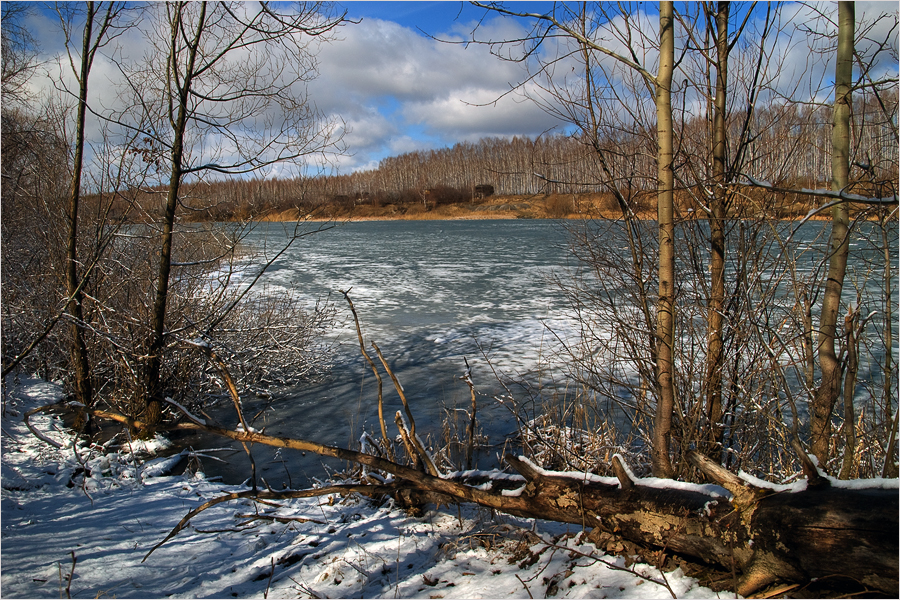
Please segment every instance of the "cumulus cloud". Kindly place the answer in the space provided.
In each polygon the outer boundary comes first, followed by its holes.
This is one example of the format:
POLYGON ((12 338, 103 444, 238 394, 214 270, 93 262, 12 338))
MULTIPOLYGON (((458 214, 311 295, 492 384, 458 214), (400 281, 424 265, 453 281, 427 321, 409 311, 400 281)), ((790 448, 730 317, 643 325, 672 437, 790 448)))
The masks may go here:
MULTIPOLYGON (((463 34, 471 30, 472 24, 451 27, 443 42, 384 19, 366 19, 361 23, 342 28, 339 40, 320 46, 318 56, 319 76, 311 87, 311 94, 320 110, 327 114, 340 115, 348 122, 347 144, 357 160, 342 162, 356 169, 371 163, 372 153, 407 151, 489 136, 537 135, 557 123, 535 106, 511 95, 503 97, 511 85, 526 76, 519 65, 498 60, 490 54, 487 46, 462 44, 463 34)), ((507 39, 523 33, 521 28, 509 20, 496 19, 490 23, 490 33, 507 39)))
MULTIPOLYGON (((528 79, 524 64, 500 60, 491 54, 489 45, 467 43, 477 25, 477 39, 488 41, 520 39, 529 32, 524 21, 491 15, 481 21, 447 22, 436 40, 417 30, 386 19, 370 18, 338 28, 334 41, 313 41, 319 76, 308 85, 308 100, 323 117, 342 124, 345 155, 329 157, 328 166, 345 172, 374 167, 381 158, 415 150, 433 148, 486 137, 535 136, 561 124, 524 96, 547 98, 538 86, 546 81, 539 78, 510 94, 510 87, 528 79)), ((833 4, 786 5, 782 14, 783 29, 771 45, 772 61, 767 77, 782 94, 804 99, 831 94, 828 83, 833 73, 833 51, 828 52, 829 37, 812 38, 798 23, 833 34, 833 4), (825 15, 813 20, 816 12, 825 15)), ((145 55, 151 48, 136 29, 106 51, 114 57, 98 56, 91 79, 92 105, 103 111, 118 108, 122 98, 115 90, 122 77, 116 64, 127 51, 134 59, 145 55)), ((51 79, 73 84, 52 15, 44 13, 34 16, 33 29, 44 41, 49 77, 35 84, 36 89, 52 90, 51 79)), ((870 51, 876 43, 889 40, 874 76, 890 74, 896 78, 897 42, 896 18, 876 22, 859 45, 862 53, 870 51)), ((581 85, 578 66, 565 54, 573 49, 560 40, 546 40, 540 50, 544 59, 560 58, 555 65, 554 82, 564 87, 581 85)), ((641 12, 627 15, 646 43, 638 55, 653 72, 656 67, 656 14, 641 12)), ((624 54, 631 52, 622 34, 625 16, 619 15, 597 33, 598 41, 624 54)), ((879 2, 859 2, 856 15, 860 22, 886 11, 896 16, 896 5, 879 2)), ((609 70, 611 83, 622 88, 622 71, 609 70)), ((91 137, 99 138, 99 123, 91 121, 91 137)), ((602 64, 612 66, 612 61, 606 58, 602 64)), ((757 28, 763 11, 758 9, 757 28)), ((287 171, 268 171, 269 176, 287 171)))

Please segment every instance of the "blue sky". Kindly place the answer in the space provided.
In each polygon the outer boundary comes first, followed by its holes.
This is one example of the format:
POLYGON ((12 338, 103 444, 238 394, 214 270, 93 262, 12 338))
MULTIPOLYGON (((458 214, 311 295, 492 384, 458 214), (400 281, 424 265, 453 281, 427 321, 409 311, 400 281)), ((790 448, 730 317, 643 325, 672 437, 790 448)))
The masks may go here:
POLYGON ((452 1, 448 0, 424 2, 416 1, 358 1, 338 2, 337 6, 347 10, 349 18, 355 20, 369 18, 388 20, 413 29, 419 28, 425 32, 430 33, 445 30, 448 24, 456 20, 464 22, 479 18, 484 11, 466 2, 452 1))
MULTIPOLYGON (((317 45, 318 77, 309 84, 309 100, 324 117, 342 122, 347 153, 333 157, 330 167, 344 173, 376 167, 381 159, 410 151, 446 147, 462 141, 474 142, 484 137, 536 136, 566 126, 521 94, 508 92, 527 76, 520 64, 497 59, 486 45, 460 43, 470 39, 477 26, 478 39, 514 39, 527 33, 525 21, 501 16, 463 2, 342 2, 334 5, 337 11, 347 10, 347 17, 355 22, 340 27, 333 41, 317 45)), ((797 72, 810 80, 809 89, 826 90, 832 71, 828 52, 817 58, 810 48, 807 35, 789 23, 784 30, 794 36, 775 51, 784 58, 772 76, 773 83, 786 89, 798 82, 797 72)), ((34 16, 32 27, 41 44, 48 71, 63 58, 57 20, 44 11, 34 16)), ((115 80, 119 73, 113 62, 100 57, 92 75, 95 105, 115 106, 115 80)), ((633 4, 631 14, 647 11, 640 26, 649 38, 655 37, 656 2, 633 4)), ((857 2, 857 18, 878 11, 897 11, 897 2, 857 2)), ((510 2, 505 6, 530 12, 552 11, 553 2, 510 2)), ((784 10, 785 21, 806 21, 810 9, 790 2, 784 10)), ((145 43, 135 34, 116 51, 140 55, 145 43)), ((291 167, 274 168, 261 175, 271 177, 291 174, 291 167)), ((48 80, 35 82, 34 86, 48 92, 52 87, 48 80)), ((834 10, 834 2, 819 5, 825 11, 834 10)), ((568 72, 568 63, 555 76, 568 72)), ((577 80, 577 68, 569 78, 577 80)), ((896 63, 888 66, 896 74, 896 63)), ((896 30, 893 43, 896 56, 896 30)))

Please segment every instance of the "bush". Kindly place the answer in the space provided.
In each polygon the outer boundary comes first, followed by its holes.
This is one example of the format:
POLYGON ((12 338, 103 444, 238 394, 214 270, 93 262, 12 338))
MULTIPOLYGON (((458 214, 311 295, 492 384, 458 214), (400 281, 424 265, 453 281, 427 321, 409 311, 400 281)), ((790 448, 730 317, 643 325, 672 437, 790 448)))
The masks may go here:
POLYGON ((470 198, 467 192, 449 186, 441 185, 430 189, 427 193, 427 201, 436 205, 455 204, 467 202, 470 198))
POLYGON ((474 194, 476 199, 484 199, 492 196, 495 192, 494 186, 490 184, 480 184, 474 187, 474 194))
POLYGON ((570 195, 563 195, 556 194, 548 196, 545 200, 545 207, 548 217, 553 218, 564 218, 575 211, 574 197, 570 195))

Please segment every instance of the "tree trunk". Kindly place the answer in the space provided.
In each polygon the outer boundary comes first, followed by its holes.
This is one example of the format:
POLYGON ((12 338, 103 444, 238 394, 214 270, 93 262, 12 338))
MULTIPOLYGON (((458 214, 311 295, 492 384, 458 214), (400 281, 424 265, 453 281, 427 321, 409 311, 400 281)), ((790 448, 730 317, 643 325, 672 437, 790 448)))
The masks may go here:
MULTIPOLYGON (((91 407, 93 402, 93 393, 88 356, 83 327, 84 318, 82 285, 79 280, 77 263, 78 218, 85 137, 85 125, 88 84, 92 55, 91 47, 93 23, 96 12, 94 2, 88 2, 83 37, 80 72, 78 76, 79 89, 72 177, 69 192, 67 216, 68 222, 68 232, 66 253, 65 278, 69 300, 67 309, 72 320, 70 326, 71 344, 70 351, 72 366, 72 391, 76 401, 87 408, 91 407)), ((79 412, 76 418, 75 426, 76 430, 84 430, 88 424, 87 413, 79 412)))
MULTIPOLYGON (((820 320, 818 349, 821 380, 815 393, 810 413, 811 450, 824 468, 831 456, 829 447, 832 433, 832 413, 839 394, 841 379, 841 366, 835 351, 836 327, 840 308, 842 287, 846 270, 849 248, 849 215, 846 203, 838 203, 832 209, 832 226, 829 248, 829 262, 820 320)), ((833 113, 832 152, 832 175, 831 188, 834 192, 843 190, 849 185, 849 168, 852 71, 854 48, 855 22, 854 2, 840 1, 838 5, 838 41, 835 82, 835 101, 833 113)))
POLYGON ((725 258, 726 248, 724 226, 726 211, 726 108, 728 53, 728 24, 730 2, 719 1, 715 17, 716 27, 717 72, 714 103, 713 144, 712 160, 713 166, 713 194, 711 199, 710 236, 710 294, 707 307, 708 340, 705 382, 708 456, 714 459, 721 454, 723 433, 722 420, 722 374, 724 359, 724 334, 725 258))
POLYGON ((862 334, 863 325, 859 325, 860 316, 858 308, 851 308, 845 318, 846 368, 843 390, 844 418, 843 429, 845 444, 842 464, 839 475, 839 479, 850 479, 853 473, 856 460, 857 441, 854 402, 859 362, 859 338, 862 334))
MULTIPOLYGON (((157 287, 151 316, 149 341, 143 393, 145 397, 145 419, 152 427, 161 421, 163 394, 160 384, 162 353, 165 343, 165 321, 172 260, 172 247, 175 217, 183 171, 184 138, 187 125, 188 104, 194 73, 194 67, 202 34, 205 24, 206 4, 202 3, 195 33, 188 47, 188 55, 182 80, 172 79, 170 85, 176 85, 175 108, 177 112, 173 122, 173 139, 170 162, 171 170, 165 210, 157 279, 157 287)), ((170 68, 177 73, 178 45, 183 33, 184 24, 182 20, 183 3, 175 3, 172 10, 176 11, 171 24, 170 68)))
POLYGON ((883 329, 884 333, 885 351, 883 373, 884 371, 884 411, 883 428, 890 431, 886 445, 885 460, 882 470, 882 477, 897 478, 900 473, 897 462, 893 459, 896 439, 897 427, 896 417, 892 417, 892 405, 894 397, 892 393, 893 373, 893 310, 892 290, 889 282, 892 280, 892 257, 890 247, 890 239, 884 212, 879 216, 883 251, 885 260, 884 265, 883 278, 885 292, 883 321, 886 325, 883 329))
POLYGON ((657 327, 658 347, 656 372, 659 393, 652 436, 651 462, 654 475, 658 477, 671 477, 674 473, 669 452, 673 414, 675 405, 674 372, 674 313, 675 307, 674 210, 673 133, 671 98, 671 86, 674 68, 674 33, 673 2, 660 2, 660 50, 659 69, 655 88, 656 98, 658 145, 658 217, 659 239, 659 291, 657 315, 657 327))

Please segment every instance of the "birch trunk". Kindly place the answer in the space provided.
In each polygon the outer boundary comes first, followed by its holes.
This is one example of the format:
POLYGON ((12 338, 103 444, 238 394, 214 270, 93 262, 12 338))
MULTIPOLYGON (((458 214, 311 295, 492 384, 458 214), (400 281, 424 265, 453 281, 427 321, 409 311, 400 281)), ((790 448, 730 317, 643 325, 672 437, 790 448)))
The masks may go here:
MULTIPOLYGON (((840 362, 835 351, 836 328, 840 309, 842 288, 845 275, 849 250, 849 215, 846 203, 839 203, 832 208, 832 226, 829 245, 828 269, 820 320, 818 346, 821 381, 815 393, 810 413, 811 450, 824 468, 831 456, 829 447, 832 434, 832 415, 839 393, 842 375, 840 362)), ((832 174, 831 189, 836 192, 845 189, 849 183, 849 170, 852 69, 854 55, 855 11, 854 2, 838 2, 838 41, 835 82, 835 101, 833 113, 832 152, 832 174)))

